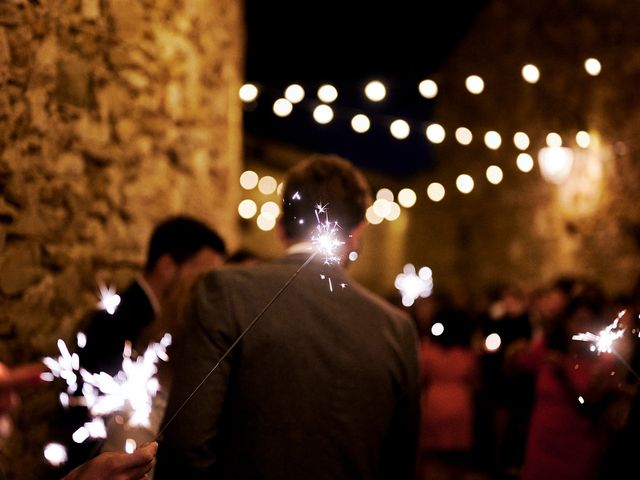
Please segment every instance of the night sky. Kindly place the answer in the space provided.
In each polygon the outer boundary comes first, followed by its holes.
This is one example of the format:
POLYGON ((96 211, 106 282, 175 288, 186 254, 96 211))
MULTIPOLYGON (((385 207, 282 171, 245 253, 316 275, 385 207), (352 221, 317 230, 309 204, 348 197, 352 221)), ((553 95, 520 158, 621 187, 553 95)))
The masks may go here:
POLYGON ((434 154, 422 131, 413 131, 407 139, 400 141, 392 137, 388 130, 389 122, 398 117, 411 122, 429 122, 435 102, 421 97, 417 88, 418 82, 436 72, 487 2, 478 0, 467 2, 419 2, 399 1, 378 5, 367 2, 351 2, 334 0, 298 2, 268 2, 257 0, 246 0, 247 35, 246 79, 260 86, 261 94, 256 103, 246 105, 244 120, 247 133, 286 142, 311 150, 343 155, 362 167, 400 179, 427 170, 433 165, 434 154), (340 95, 331 105, 335 114, 334 120, 326 125, 316 124, 310 113, 317 103, 316 90, 323 83, 334 84, 340 95), (292 114, 283 119, 272 113, 273 100, 282 97, 285 88, 292 83, 298 83, 306 89, 305 101, 295 105, 292 114), (375 79, 381 80, 387 86, 387 97, 377 104, 367 100, 362 92, 366 82, 375 79), (350 120, 354 113, 366 113, 373 123, 368 133, 358 134, 351 129, 350 120))

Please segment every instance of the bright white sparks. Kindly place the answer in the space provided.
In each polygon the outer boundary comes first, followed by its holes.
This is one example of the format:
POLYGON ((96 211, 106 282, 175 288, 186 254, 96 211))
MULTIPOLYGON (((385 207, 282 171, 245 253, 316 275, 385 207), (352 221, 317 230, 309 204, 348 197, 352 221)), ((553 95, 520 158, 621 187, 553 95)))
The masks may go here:
POLYGON ((99 288, 99 292, 100 300, 98 304, 98 307, 106 311, 110 314, 113 315, 117 307, 120 303, 121 299, 117 293, 114 287, 108 287, 102 283, 100 283, 99 288))
POLYGON ((600 353, 611 353, 613 350, 613 346, 616 340, 623 336, 625 329, 618 327, 619 320, 624 316, 626 310, 621 310, 614 321, 604 329, 597 334, 589 332, 577 334, 572 336, 573 341, 574 340, 584 341, 593 343, 591 349, 600 353))
POLYGON ((406 264, 403 269, 403 273, 397 274, 394 284, 402 296, 402 304, 406 307, 413 305, 414 301, 420 297, 425 298, 431 295, 433 287, 432 272, 430 268, 426 267, 422 267, 417 273, 413 264, 406 264))
POLYGON ((325 260, 324 263, 329 265, 340 263, 340 247, 346 243, 338 238, 338 232, 340 228, 338 222, 329 220, 326 205, 316 204, 315 213, 317 221, 317 225, 312 237, 312 243, 315 245, 316 251, 323 255, 325 260))
POLYGON ((103 372, 97 374, 91 373, 80 367, 77 354, 70 354, 63 340, 58 340, 58 348, 62 354, 56 359, 47 356, 43 361, 54 377, 61 378, 67 382, 67 392, 73 396, 61 395, 60 400, 63 405, 77 405, 86 406, 93 418, 75 431, 71 438, 79 444, 90 438, 106 438, 106 430, 103 417, 116 413, 124 414, 129 426, 149 426, 149 420, 153 399, 161 387, 156 377, 158 360, 168 361, 166 350, 171 343, 171 335, 166 333, 159 343, 151 343, 143 354, 133 359, 131 345, 125 345, 123 356, 122 369, 113 377, 103 372), (82 378, 82 388, 78 387, 78 378, 82 378), (81 395, 76 395, 80 389, 81 395))
POLYGON ((62 445, 58 443, 53 442, 46 445, 44 449, 44 456, 48 463, 53 466, 56 467, 63 465, 67 460, 67 452, 66 448, 62 445))

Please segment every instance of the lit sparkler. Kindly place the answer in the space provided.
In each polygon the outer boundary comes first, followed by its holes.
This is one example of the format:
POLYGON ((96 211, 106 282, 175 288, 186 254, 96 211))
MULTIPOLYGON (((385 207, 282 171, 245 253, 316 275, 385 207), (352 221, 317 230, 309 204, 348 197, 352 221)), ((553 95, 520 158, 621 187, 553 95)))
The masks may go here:
POLYGON ((402 296, 402 304, 406 307, 410 307, 418 297, 426 298, 430 296, 432 292, 433 286, 432 272, 430 268, 426 267, 421 267, 417 273, 414 265, 409 263, 404 266, 403 272, 397 275, 394 283, 395 287, 399 290, 402 296))
POLYGON ((102 281, 99 285, 99 292, 100 300, 97 305, 111 315, 113 315, 121 300, 121 298, 116 292, 115 288, 110 286, 108 288, 102 281))
POLYGON ((576 334, 572 336, 573 340, 583 341, 592 343, 591 350, 600 353, 611 353, 615 350, 613 348, 615 341, 623 336, 625 329, 618 327, 619 321, 627 311, 622 309, 612 323, 596 334, 589 332, 576 334))

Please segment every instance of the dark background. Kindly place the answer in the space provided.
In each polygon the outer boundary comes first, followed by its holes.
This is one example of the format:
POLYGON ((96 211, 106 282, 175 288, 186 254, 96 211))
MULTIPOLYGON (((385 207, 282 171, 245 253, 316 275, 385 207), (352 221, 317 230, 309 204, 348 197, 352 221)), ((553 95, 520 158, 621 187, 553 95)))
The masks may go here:
POLYGON ((392 2, 380 4, 331 0, 304 2, 266 2, 258 0, 246 0, 247 37, 246 80, 259 86, 261 93, 257 101, 245 106, 245 130, 249 135, 286 142, 310 150, 343 155, 362 167, 400 179, 431 168, 435 159, 432 149, 424 134, 424 128, 429 122, 436 99, 428 100, 419 95, 418 82, 432 76, 437 82, 437 72, 487 2, 483 0, 464 2, 392 2), (335 117, 329 124, 321 125, 313 120, 311 112, 318 103, 315 92, 322 83, 332 83, 339 92, 337 100, 331 104, 335 117), (284 88, 293 83, 300 83, 307 93, 303 102, 294 106, 292 114, 282 119, 271 112, 273 102, 284 94, 284 88), (362 90, 367 82, 374 79, 382 81, 387 87, 387 97, 377 104, 366 99, 362 90), (397 140, 389 134, 388 125, 396 117, 410 122, 413 130, 406 140, 397 140), (366 113, 372 122, 371 128, 365 135, 352 131, 350 120, 355 113, 366 113))

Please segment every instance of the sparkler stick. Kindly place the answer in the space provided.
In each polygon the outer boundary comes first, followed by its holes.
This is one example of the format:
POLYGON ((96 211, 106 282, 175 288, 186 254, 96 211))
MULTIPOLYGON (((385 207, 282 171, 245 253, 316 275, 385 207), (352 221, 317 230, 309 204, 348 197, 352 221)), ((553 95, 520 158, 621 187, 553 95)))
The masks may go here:
MULTIPOLYGON (((324 264, 338 263, 340 258, 335 250, 345 243, 341 241, 335 236, 339 227, 337 222, 329 222, 326 205, 316 204, 315 214, 318 223, 315 232, 312 236, 313 243, 318 247, 308 258, 288 279, 283 285, 226 350, 211 369, 171 416, 158 433, 155 439, 157 440, 175 418, 234 348, 266 312, 271 306, 284 292, 303 269, 315 258, 318 253, 323 252, 325 257, 324 264), (320 214, 325 214, 325 219, 321 221, 320 214)), ((297 191, 292 198, 294 201, 300 199, 300 195, 297 191)), ((330 287, 332 285, 329 278, 330 287)))

